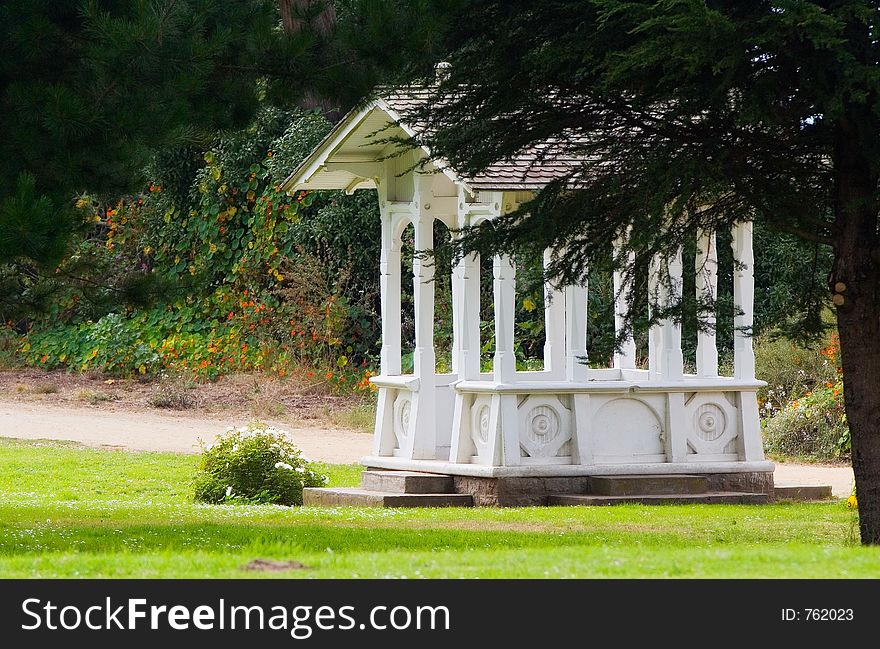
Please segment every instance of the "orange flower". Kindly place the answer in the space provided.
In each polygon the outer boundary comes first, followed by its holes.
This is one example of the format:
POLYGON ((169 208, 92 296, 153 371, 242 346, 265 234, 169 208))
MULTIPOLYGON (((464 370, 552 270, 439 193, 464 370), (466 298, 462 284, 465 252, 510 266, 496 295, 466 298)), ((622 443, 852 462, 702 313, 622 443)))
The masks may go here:
POLYGON ((333 377, 333 373, 328 371, 325 375, 325 378, 328 379, 332 379, 333 377))
POLYGON ((797 400, 795 400, 791 402, 791 405, 793 409, 798 409, 799 405, 799 401, 797 400))

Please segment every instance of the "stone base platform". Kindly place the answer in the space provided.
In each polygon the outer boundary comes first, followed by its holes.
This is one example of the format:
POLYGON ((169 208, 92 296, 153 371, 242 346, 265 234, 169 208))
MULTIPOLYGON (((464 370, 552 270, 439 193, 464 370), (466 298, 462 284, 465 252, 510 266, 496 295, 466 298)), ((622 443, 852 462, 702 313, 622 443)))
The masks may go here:
POLYGON ((599 505, 626 503, 659 504, 678 503, 682 504, 711 503, 762 504, 774 501, 773 471, 704 474, 622 475, 531 477, 488 477, 449 475, 411 471, 368 469, 362 473, 362 488, 308 488, 304 490, 304 504, 308 506, 364 506, 397 507, 599 505))

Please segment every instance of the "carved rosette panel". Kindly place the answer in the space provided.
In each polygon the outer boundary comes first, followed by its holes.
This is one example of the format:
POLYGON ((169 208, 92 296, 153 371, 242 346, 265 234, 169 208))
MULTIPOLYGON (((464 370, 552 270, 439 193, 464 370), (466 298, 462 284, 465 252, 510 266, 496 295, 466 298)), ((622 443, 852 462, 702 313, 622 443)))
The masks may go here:
POLYGON ((699 454, 720 454, 733 452, 733 442, 738 435, 737 424, 737 410, 722 393, 696 393, 685 405, 686 412, 685 421, 689 423, 688 442, 691 452, 699 454))
POLYGON ((412 398, 410 393, 404 392, 399 393, 394 402, 393 415, 393 430, 397 443, 397 448, 404 448, 406 440, 409 434, 410 424, 410 416, 412 404, 412 398))
POLYGON ((531 396, 519 406, 519 418, 520 446, 529 457, 556 457, 572 437, 571 415, 570 411, 557 397, 531 396))
POLYGON ((488 451, 491 438, 491 416, 492 410, 491 397, 485 396, 476 398, 470 412, 471 416, 470 427, 472 440, 474 444, 478 456, 482 456, 488 451))
POLYGON ((694 414, 696 434, 703 440, 707 442, 714 442, 723 435, 727 427, 726 415, 723 409, 717 403, 705 403, 697 408, 694 414))

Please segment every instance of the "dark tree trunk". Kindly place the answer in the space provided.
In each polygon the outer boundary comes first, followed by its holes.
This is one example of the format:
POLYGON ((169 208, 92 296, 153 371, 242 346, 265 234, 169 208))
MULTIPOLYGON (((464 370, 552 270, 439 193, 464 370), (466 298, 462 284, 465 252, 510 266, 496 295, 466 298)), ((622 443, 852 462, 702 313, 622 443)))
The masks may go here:
POLYGON ((326 37, 331 34, 336 24, 336 12, 331 0, 279 0, 279 4, 283 28, 288 33, 295 33, 301 31, 304 26, 303 21, 297 12, 308 11, 314 6, 319 6, 321 10, 311 21, 311 26, 321 37, 326 37))
POLYGON ((836 293, 837 315, 843 367, 845 406, 852 439, 852 457, 859 511, 861 539, 863 544, 880 544, 880 266, 878 262, 877 209, 876 196, 878 176, 863 148, 866 139, 876 135, 862 130, 872 122, 860 115, 858 120, 843 120, 838 128, 835 157, 836 187, 836 245, 834 266, 830 280, 832 291, 836 293))
MULTIPOLYGON (((309 22, 308 27, 322 38, 329 38, 336 26, 337 17, 332 0, 279 0, 279 5, 283 30, 289 34, 295 34, 300 32, 307 26, 300 15, 316 8, 321 10, 309 22)), ((342 115, 336 110, 327 110, 324 99, 311 90, 307 90, 298 104, 302 109, 309 110, 317 108, 323 109, 325 117, 332 122, 337 122, 342 115)))

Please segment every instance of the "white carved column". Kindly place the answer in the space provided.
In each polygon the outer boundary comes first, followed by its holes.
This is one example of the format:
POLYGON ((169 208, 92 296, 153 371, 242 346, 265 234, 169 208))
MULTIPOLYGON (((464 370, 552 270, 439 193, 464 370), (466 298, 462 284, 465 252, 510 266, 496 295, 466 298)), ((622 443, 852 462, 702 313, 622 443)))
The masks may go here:
POLYGON ((462 339, 462 360, 458 370, 460 379, 473 380, 479 379, 481 363, 480 318, 481 297, 480 292, 480 255, 472 254, 464 258, 461 263, 463 267, 463 291, 461 315, 462 321, 461 331, 462 339))
MULTIPOLYGON (((738 380, 755 381, 755 360, 753 348, 752 333, 754 315, 754 282, 753 227, 751 221, 742 221, 732 227, 732 243, 734 262, 734 303, 739 312, 734 319, 734 375, 738 380)), ((738 452, 745 461, 759 461, 764 459, 756 390, 742 390, 737 393, 740 434, 737 447, 738 452)))
MULTIPOLYGON (((659 378, 662 374, 662 351, 663 343, 662 328, 660 323, 655 322, 650 326, 648 336, 648 355, 649 375, 651 379, 659 378)), ((662 306, 662 295, 660 277, 660 264, 658 258, 654 255, 649 263, 647 288, 648 286, 648 303, 649 319, 654 317, 655 306, 662 306)))
MULTIPOLYGON (((457 351, 458 361, 453 365, 460 381, 480 380, 481 347, 480 342, 480 259, 478 254, 470 254, 457 262, 454 273, 459 279, 459 291, 453 294, 453 315, 455 331, 459 340, 453 349, 457 351)), ((470 393, 456 393, 451 438, 450 461, 457 463, 470 463, 477 450, 473 441, 473 420, 474 395, 470 393)), ((457 228, 464 228, 470 224, 463 193, 460 189, 457 228)))
MULTIPOLYGON (((495 353, 493 363, 494 380, 498 383, 510 383, 516 380, 516 360, 514 350, 515 312, 516 307, 515 278, 516 269, 513 257, 505 255, 498 255, 493 258, 495 337, 495 353)), ((490 443, 494 434, 496 441, 500 435, 501 464, 505 466, 516 466, 521 464, 520 432, 518 424, 518 399, 516 394, 493 394, 489 427, 490 443)), ((495 216, 500 214, 499 210, 503 205, 503 213, 513 209, 512 203, 506 203, 504 194, 493 192, 491 198, 495 216)))
POLYGON ((435 373, 434 326, 434 262, 429 256, 433 250, 433 218, 429 215, 420 212, 415 222, 415 251, 413 263, 413 284, 415 325, 414 373, 420 380, 435 373))
MULTIPOLYGON (((698 305, 709 303, 714 307, 717 297, 717 264, 718 266, 715 232, 698 231, 695 265, 696 281, 696 296, 698 305)), ((697 376, 708 378, 718 377, 718 355, 715 330, 716 320, 715 312, 705 315, 705 323, 698 329, 697 338, 696 361, 697 376)))
MULTIPOLYGON (((615 332, 616 339, 626 327, 626 322, 629 317, 630 305, 630 300, 632 293, 632 278, 627 278, 625 273, 631 272, 635 262, 635 253, 630 251, 626 254, 626 272, 624 269, 614 271, 613 276, 615 332)), ((614 354, 613 366, 618 369, 634 369, 636 365, 636 346, 631 329, 614 354)), ((615 258, 620 254, 621 242, 615 251, 615 258)))
POLYGON ((382 375, 401 375, 401 246, 395 230, 397 225, 386 201, 380 198, 381 230, 381 239, 380 276, 382 344, 380 356, 380 371, 382 375))
POLYGON ((413 178, 415 187, 412 209, 414 232, 413 285, 415 324, 414 375, 418 380, 418 386, 414 392, 410 412, 405 456, 411 459, 433 459, 436 451, 436 432, 435 399, 436 367, 434 344, 434 261, 431 255, 433 251, 433 217, 430 212, 431 190, 431 176, 414 173, 413 178))
MULTIPOLYGON (((565 291, 545 281, 544 288, 545 343, 544 348, 544 370, 552 373, 560 380, 564 378, 564 372, 566 353, 565 335, 566 331, 566 314, 565 291)), ((545 271, 549 265, 552 257, 552 251, 548 249, 544 251, 543 262, 545 271)))
MULTIPOLYGON (((382 345, 380 355, 380 375, 401 375, 401 246, 398 234, 400 216, 395 215, 388 200, 386 183, 382 182, 378 187, 381 229, 380 284, 382 345)), ((377 403, 372 452, 373 456, 392 456, 397 443, 394 431, 394 402, 398 391, 387 387, 380 387, 377 396, 377 403)))
POLYGON ((511 257, 504 255, 496 255, 493 260, 493 274, 495 333, 495 349, 493 365, 494 378, 497 383, 511 383, 515 378, 516 364, 514 352, 515 297, 515 266, 511 257))
POLYGON ((749 220, 736 223, 732 229, 732 244, 734 260, 734 302, 739 313, 734 317, 734 374, 737 379, 755 380, 755 362, 751 336, 753 324, 754 302, 754 264, 752 244, 752 224, 749 220))
MULTIPOLYGON (((665 443, 667 461, 672 462, 684 462, 687 458, 687 425, 685 419, 684 392, 667 392, 665 443)), ((662 356, 660 374, 663 379, 669 381, 681 381, 683 377, 683 363, 681 322, 670 316, 663 319, 661 323, 662 356)), ((682 276, 683 272, 682 251, 679 247, 672 258, 668 259, 668 277, 659 276, 661 304, 667 309, 680 304, 682 296, 682 276)))
MULTIPOLYGON (((458 347, 459 355, 458 363, 453 367, 460 380, 479 380, 481 354, 480 331, 480 254, 473 253, 464 257, 457 263, 454 271, 459 277, 459 291, 454 296, 453 320, 458 323, 456 330, 459 337, 458 347)), ((463 188, 459 188, 459 201, 456 228, 461 229, 473 225, 468 211, 463 188)))
MULTIPOLYGON (((681 326, 671 317, 666 317, 649 329, 649 365, 651 380, 680 381, 683 377, 683 356, 681 346, 681 326)), ((675 304, 680 302, 682 279, 682 254, 680 248, 671 259, 657 255, 652 259, 649 268, 649 304, 664 310, 675 304)), ((664 423, 664 442, 667 461, 676 463, 687 461, 687 431, 685 421, 684 392, 666 392, 666 415, 664 423)))
MULTIPOLYGON (((662 375, 665 379, 680 380, 683 376, 683 360, 681 322, 672 317, 668 317, 663 320, 662 327, 663 333, 662 337, 663 345, 662 375)), ((661 284, 661 293, 664 297, 664 307, 669 308, 681 303, 682 279, 683 266, 682 261, 682 252, 679 248, 673 257, 668 260, 668 281, 661 284)))
POLYGON ((588 288, 586 278, 584 284, 565 287, 566 323, 566 380, 574 382, 581 382, 586 381, 588 369, 586 363, 587 352, 586 347, 587 319, 588 288))

